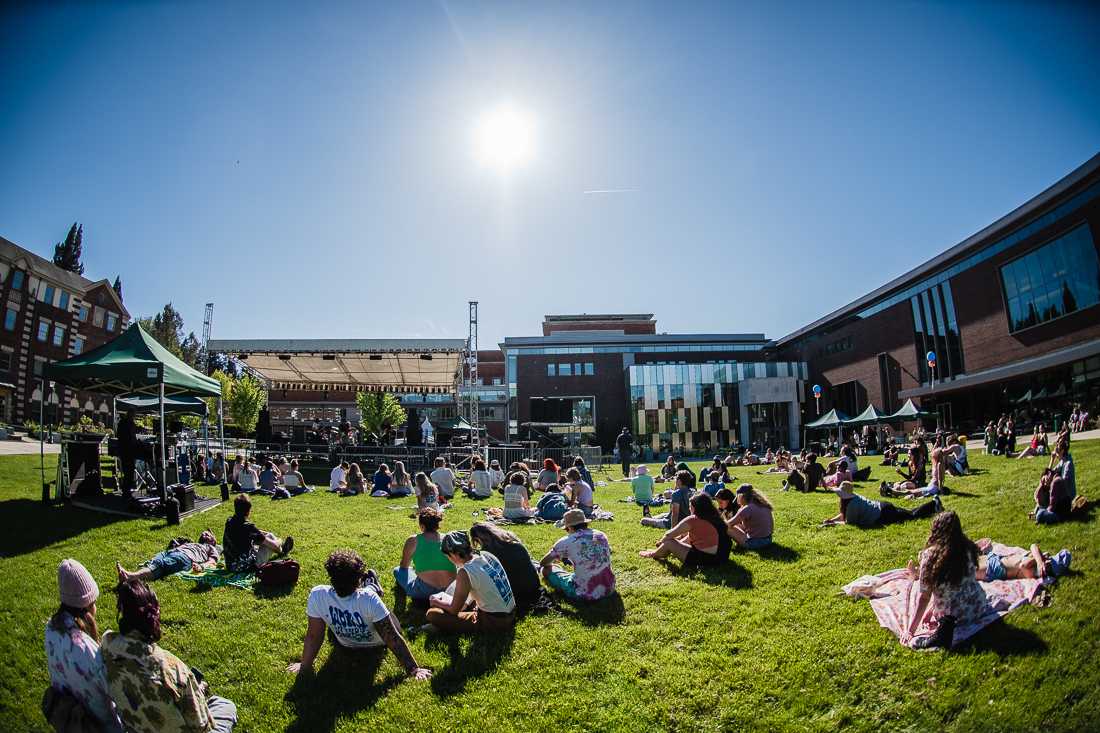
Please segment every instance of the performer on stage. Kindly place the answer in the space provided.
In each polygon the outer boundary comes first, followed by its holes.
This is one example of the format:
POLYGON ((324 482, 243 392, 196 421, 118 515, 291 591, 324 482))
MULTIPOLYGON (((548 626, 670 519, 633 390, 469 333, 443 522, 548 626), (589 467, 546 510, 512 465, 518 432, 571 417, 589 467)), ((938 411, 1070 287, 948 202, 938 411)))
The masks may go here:
POLYGON ((132 495, 135 483, 135 468, 137 448, 136 426, 134 420, 134 414, 132 410, 126 410, 120 419, 117 432, 118 444, 118 454, 122 469, 122 478, 120 487, 124 495, 129 499, 132 495))

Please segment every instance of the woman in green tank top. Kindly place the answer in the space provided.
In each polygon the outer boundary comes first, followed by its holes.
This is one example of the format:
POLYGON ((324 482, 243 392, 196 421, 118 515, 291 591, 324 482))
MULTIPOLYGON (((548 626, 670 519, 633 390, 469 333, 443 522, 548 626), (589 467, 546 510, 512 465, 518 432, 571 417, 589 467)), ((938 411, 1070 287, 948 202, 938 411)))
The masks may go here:
POLYGON ((393 571, 398 588, 413 600, 426 600, 429 596, 444 590, 455 580, 456 574, 455 566, 442 552, 440 548, 441 537, 438 530, 443 516, 439 510, 427 507, 420 510, 417 515, 421 532, 410 536, 405 542, 400 566, 393 571))

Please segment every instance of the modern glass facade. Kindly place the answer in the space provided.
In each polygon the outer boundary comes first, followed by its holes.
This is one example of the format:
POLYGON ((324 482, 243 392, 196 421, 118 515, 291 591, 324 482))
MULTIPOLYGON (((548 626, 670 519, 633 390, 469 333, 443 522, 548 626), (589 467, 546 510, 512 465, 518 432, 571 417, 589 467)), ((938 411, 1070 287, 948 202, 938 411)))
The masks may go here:
POLYGON ((1008 263, 1000 269, 1011 331, 1016 331, 1046 322, 1100 302, 1100 264, 1088 224, 1082 224, 1062 236, 1008 263))
POLYGON ((640 442, 647 443, 657 452, 673 448, 726 447, 740 442, 740 411, 738 383, 744 380, 773 377, 789 377, 804 380, 808 378, 807 364, 800 362, 725 362, 714 364, 657 364, 635 365, 628 367, 627 374, 634 434, 640 442))
POLYGON ((935 374, 937 380, 949 380, 965 372, 960 335, 950 283, 945 281, 915 295, 910 298, 914 322, 914 344, 917 354, 916 362, 918 366, 920 381, 926 384, 931 382, 931 372, 925 357, 930 350, 937 355, 935 374))

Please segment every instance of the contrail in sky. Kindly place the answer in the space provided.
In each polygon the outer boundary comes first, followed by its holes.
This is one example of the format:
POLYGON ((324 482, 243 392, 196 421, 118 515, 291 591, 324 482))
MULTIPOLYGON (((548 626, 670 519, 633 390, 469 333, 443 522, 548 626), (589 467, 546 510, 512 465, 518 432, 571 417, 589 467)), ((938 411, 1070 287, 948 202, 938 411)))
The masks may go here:
POLYGON ((639 190, 635 188, 620 188, 616 189, 604 189, 584 190, 582 193, 586 195, 591 194, 610 194, 634 192, 639 190))

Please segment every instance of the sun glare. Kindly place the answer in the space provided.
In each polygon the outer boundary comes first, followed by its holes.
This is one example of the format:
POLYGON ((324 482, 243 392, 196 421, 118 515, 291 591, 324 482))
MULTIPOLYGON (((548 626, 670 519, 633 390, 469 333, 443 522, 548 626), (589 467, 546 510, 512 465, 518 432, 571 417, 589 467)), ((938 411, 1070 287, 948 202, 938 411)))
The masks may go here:
POLYGON ((528 163, 534 155, 535 139, 535 127, 533 117, 523 110, 511 105, 501 105, 483 113, 476 122, 474 133, 474 150, 475 156, 480 164, 502 173, 507 173, 528 163))

